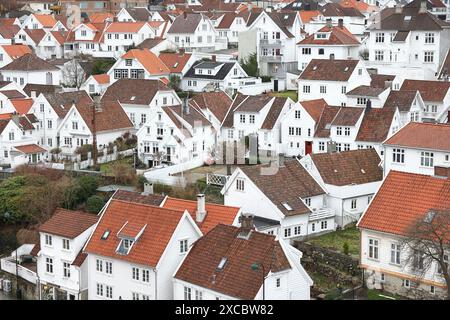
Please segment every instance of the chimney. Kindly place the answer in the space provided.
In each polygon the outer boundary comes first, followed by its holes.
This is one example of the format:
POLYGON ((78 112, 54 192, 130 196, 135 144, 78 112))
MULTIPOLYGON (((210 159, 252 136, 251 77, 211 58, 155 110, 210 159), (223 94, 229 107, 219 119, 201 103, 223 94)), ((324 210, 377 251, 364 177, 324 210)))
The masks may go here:
POLYGON ((329 28, 333 27, 332 26, 332 20, 333 19, 330 18, 326 19, 326 26, 329 28))
POLYGON ((32 90, 31 92, 30 90, 30 97, 34 99, 36 98, 36 91, 32 90))
POLYGON ((187 19, 187 13, 185 10, 183 13, 183 18, 186 19, 187 19))
POLYGON ((400 14, 402 13, 402 9, 401 5, 397 4, 395 6, 395 12, 396 14, 400 14))
POLYGON ((248 214, 242 213, 240 217, 239 216, 239 221, 241 225, 241 229, 248 230, 250 230, 254 228, 253 221, 254 216, 252 214, 248 214))
POLYGON ((450 167, 438 166, 434 166, 434 176, 448 178, 446 179, 450 179, 450 167))
POLYGON ((371 100, 369 99, 367 99, 366 103, 365 112, 366 112, 370 111, 372 107, 371 106, 371 100))
POLYGON ((145 196, 150 195, 154 193, 153 188, 153 183, 147 182, 145 183, 144 184, 144 190, 141 194, 145 196))
POLYGON ((421 0, 420 6, 419 13, 426 13, 427 11, 427 1, 425 0, 421 0))
POLYGON ((180 48, 179 51, 179 55, 184 55, 185 53, 185 48, 180 48))
POLYGON ((206 213, 205 194, 198 194, 197 197, 197 205, 196 218, 196 222, 201 223, 205 218, 206 217, 206 213))
POLYGON ((216 55, 212 55, 211 58, 212 62, 216 62, 216 55))
POLYGON ((285 162, 284 155, 285 154, 280 153, 282 154, 278 154, 278 166, 280 167, 284 167, 285 162))
POLYGON ((189 114, 190 110, 189 109, 189 101, 187 97, 184 98, 182 109, 183 107, 183 113, 185 114, 189 114))
POLYGON ((341 18, 339 19, 338 20, 338 27, 342 29, 343 29, 344 25, 343 24, 343 19, 341 18))
POLYGON ((253 4, 252 3, 248 3, 247 6, 247 8, 248 12, 252 11, 253 4))
POLYGON ((386 80, 384 83, 384 88, 391 88, 392 90, 392 81, 390 80, 386 80))
POLYGON ((11 116, 11 119, 14 123, 19 124, 19 115, 15 110, 11 116))

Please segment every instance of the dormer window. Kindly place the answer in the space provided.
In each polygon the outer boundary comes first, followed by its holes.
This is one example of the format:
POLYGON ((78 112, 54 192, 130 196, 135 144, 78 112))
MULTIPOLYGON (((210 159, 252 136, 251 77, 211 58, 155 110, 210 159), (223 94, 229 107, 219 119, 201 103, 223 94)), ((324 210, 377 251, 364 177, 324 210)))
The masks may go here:
POLYGON ((130 251, 135 243, 140 237, 143 233, 147 225, 143 225, 139 223, 129 222, 127 221, 122 227, 117 234, 117 235, 121 240, 116 250, 117 254, 127 255, 130 251))
POLYGON ((328 37, 328 33, 316 33, 316 39, 327 39, 328 37))
POLYGON ((132 59, 126 59, 125 62, 126 62, 126 66, 132 66, 132 59))

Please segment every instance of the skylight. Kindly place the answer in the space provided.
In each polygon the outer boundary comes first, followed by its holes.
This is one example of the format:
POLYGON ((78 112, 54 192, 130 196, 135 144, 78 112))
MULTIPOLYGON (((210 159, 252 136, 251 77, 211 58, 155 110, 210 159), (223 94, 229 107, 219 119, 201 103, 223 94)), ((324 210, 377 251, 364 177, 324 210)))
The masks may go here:
POLYGON ((364 175, 366 173, 364 169, 361 169, 361 171, 364 175))
POLYGON ((217 269, 218 271, 223 270, 224 267, 227 261, 227 258, 226 257, 222 257, 222 258, 219 263, 217 269))
POLYGON ((134 101, 136 97, 134 96, 133 96, 129 99, 132 101, 134 101))
POLYGON ((282 203, 283 207, 289 211, 292 211, 293 210, 291 206, 287 203, 285 202, 286 203, 282 203))
POLYGON ((285 20, 289 18, 288 14, 287 16, 286 14, 284 17, 285 20))
POLYGON ((410 21, 412 17, 410 16, 405 16, 404 19, 406 21, 410 21))
POLYGON ((103 234, 101 238, 102 240, 106 240, 108 237, 110 233, 110 230, 106 230, 103 234))
POLYGON ((317 68, 317 66, 314 66, 313 68, 314 72, 317 68))
POLYGON ((344 72, 348 71, 349 69, 349 67, 345 67, 344 72))

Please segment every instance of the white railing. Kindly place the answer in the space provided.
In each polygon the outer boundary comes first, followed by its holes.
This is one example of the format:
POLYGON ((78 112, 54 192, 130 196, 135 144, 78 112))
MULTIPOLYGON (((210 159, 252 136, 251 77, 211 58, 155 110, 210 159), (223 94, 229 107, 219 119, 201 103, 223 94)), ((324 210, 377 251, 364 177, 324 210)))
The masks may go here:
POLYGON ((230 176, 220 174, 208 173, 207 172, 206 179, 206 183, 209 185, 213 185, 224 186, 228 180, 230 176))
POLYGON ((348 224, 359 220, 360 217, 362 212, 352 212, 345 210, 343 210, 344 226, 348 224))
POLYGON ((310 215, 309 219, 310 221, 323 219, 333 217, 335 216, 335 212, 334 209, 330 208, 322 208, 318 209, 313 209, 312 213, 310 215))

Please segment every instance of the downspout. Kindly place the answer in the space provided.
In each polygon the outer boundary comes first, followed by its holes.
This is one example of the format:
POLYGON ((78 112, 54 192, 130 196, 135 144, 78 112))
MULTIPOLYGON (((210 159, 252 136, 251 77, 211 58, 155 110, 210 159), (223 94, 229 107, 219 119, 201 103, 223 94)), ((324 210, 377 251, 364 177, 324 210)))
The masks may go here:
POLYGON ((344 207, 343 202, 344 204, 344 198, 343 201, 341 203, 341 225, 342 229, 344 225, 343 226, 343 222, 344 218, 343 220, 344 214, 344 207))
POLYGON ((154 268, 155 278, 155 300, 157 300, 157 270, 158 269, 154 268))

